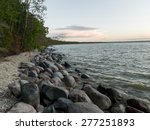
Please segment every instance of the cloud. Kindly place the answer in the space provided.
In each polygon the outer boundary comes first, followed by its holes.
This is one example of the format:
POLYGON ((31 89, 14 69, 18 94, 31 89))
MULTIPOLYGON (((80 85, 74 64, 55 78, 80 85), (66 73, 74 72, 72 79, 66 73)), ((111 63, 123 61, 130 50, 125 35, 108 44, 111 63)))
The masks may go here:
POLYGON ((99 28, 91 27, 82 26, 74 25, 70 25, 72 26, 68 26, 60 28, 56 28, 56 30, 76 30, 81 31, 94 30, 98 29, 99 28))
POLYGON ((87 27, 83 26, 71 25, 73 26, 69 26, 62 28, 57 28, 54 30, 53 31, 50 35, 52 38, 56 39, 60 39, 68 41, 90 41, 88 42, 93 41, 101 41, 105 39, 106 37, 103 33, 98 30, 98 28, 91 27, 87 27))

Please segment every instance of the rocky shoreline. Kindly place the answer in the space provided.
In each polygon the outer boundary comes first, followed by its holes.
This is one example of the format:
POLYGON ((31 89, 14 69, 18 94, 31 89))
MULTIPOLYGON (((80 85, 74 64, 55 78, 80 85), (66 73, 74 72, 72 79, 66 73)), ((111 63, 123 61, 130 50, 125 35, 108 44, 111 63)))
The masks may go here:
POLYGON ((6 112, 11 113, 37 113, 35 112, 42 113, 145 113, 150 113, 150 104, 141 100, 135 98, 131 98, 128 96, 113 88, 107 88, 99 83, 99 86, 95 86, 94 83, 88 82, 89 76, 76 68, 74 68, 74 71, 70 71, 71 66, 67 60, 67 62, 63 60, 64 55, 56 53, 54 47, 49 47, 44 50, 39 54, 34 57, 31 61, 27 62, 21 62, 19 69, 19 78, 21 78, 8 86, 8 87, 12 94, 16 99, 17 103, 13 106, 6 112))

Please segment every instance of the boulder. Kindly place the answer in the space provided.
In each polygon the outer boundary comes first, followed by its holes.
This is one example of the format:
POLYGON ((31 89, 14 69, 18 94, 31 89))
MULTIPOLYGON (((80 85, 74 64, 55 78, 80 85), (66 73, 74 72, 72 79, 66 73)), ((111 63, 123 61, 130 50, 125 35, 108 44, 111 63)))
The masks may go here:
POLYGON ((71 76, 65 76, 63 80, 64 80, 64 84, 65 83, 67 87, 71 88, 75 87, 76 83, 74 78, 71 76))
POLYGON ((20 102, 16 104, 7 112, 10 113, 36 113, 36 111, 33 106, 30 105, 22 102, 20 102))
POLYGON ((21 86, 21 97, 22 101, 31 105, 34 106, 35 110, 36 108, 37 110, 38 104, 40 104, 40 98, 39 89, 37 85, 33 83, 27 83, 21 86))
POLYGON ((37 78, 38 76, 37 72, 35 71, 37 70, 31 70, 33 71, 29 71, 28 76, 30 77, 37 78))
POLYGON ((43 86, 41 91, 44 96, 51 101, 54 101, 61 97, 68 98, 68 92, 69 94, 68 90, 65 90, 67 89, 60 87, 62 88, 58 87, 51 87, 49 86, 45 85, 43 86))
POLYGON ((8 87, 13 95, 16 97, 19 97, 21 94, 21 86, 19 82, 17 81, 13 83, 8 85, 8 87))
POLYGON ((83 90, 76 89, 72 89, 69 94, 69 99, 70 99, 74 102, 87 102, 92 103, 92 101, 91 100, 83 90))
POLYGON ((71 66, 68 62, 64 62, 64 67, 67 68, 71 67, 71 66))
POLYGON ((21 68, 31 68, 35 66, 36 65, 32 62, 21 62, 20 65, 21 68))
POLYGON ((46 79, 49 80, 51 76, 50 74, 45 73, 41 73, 37 76, 41 79, 46 80, 46 79))
POLYGON ((56 111, 53 105, 50 105, 50 106, 44 109, 43 113, 56 113, 56 111))
POLYGON ((141 100, 135 99, 128 99, 127 102, 128 105, 132 107, 137 108, 137 109, 147 113, 150 113, 150 104, 147 103, 141 100))
POLYGON ((67 112, 68 108, 70 105, 70 104, 74 103, 70 100, 65 98, 63 98, 62 97, 58 99, 54 104, 55 109, 65 111, 63 112, 67 112))
POLYGON ((108 96, 112 102, 113 103, 121 103, 119 102, 125 103, 126 101, 124 100, 126 100, 124 95, 122 94, 124 93, 122 93, 118 90, 114 88, 108 88, 102 87, 100 84, 97 89, 97 90, 103 94, 108 96))
POLYGON ((48 79, 44 79, 46 80, 43 80, 40 82, 38 86, 41 92, 43 86, 46 85, 52 87, 54 87, 54 83, 53 85, 48 79))
POLYGON ((97 106, 95 104, 82 102, 77 102, 79 103, 74 103, 69 105, 68 109, 68 113, 103 113, 103 111, 97 106))
POLYGON ((62 86, 62 82, 60 78, 59 77, 55 77, 51 79, 53 80, 52 81, 54 85, 58 86, 62 86))
POLYGON ((64 76, 68 76, 70 74, 65 70, 61 70, 61 72, 63 75, 64 76))
POLYGON ((124 104, 116 104, 111 107, 111 112, 114 113, 125 113, 126 112, 126 108, 124 104))
POLYGON ((81 74, 81 78, 87 79, 91 77, 90 76, 86 74, 81 74))
POLYGON ((111 100, 105 95, 99 92, 91 86, 90 85, 86 85, 85 87, 84 85, 84 90, 89 97, 93 102, 95 104, 101 109, 103 110, 108 109, 110 108, 111 104, 111 100))
POLYGON ((59 70, 64 70, 64 68, 61 64, 57 63, 54 64, 58 67, 59 70))
POLYGON ((144 113, 144 112, 137 109, 133 107, 129 106, 127 106, 126 109, 126 113, 144 113))
POLYGON ((64 77, 62 73, 58 71, 53 73, 53 77, 59 77, 61 79, 65 78, 64 77))

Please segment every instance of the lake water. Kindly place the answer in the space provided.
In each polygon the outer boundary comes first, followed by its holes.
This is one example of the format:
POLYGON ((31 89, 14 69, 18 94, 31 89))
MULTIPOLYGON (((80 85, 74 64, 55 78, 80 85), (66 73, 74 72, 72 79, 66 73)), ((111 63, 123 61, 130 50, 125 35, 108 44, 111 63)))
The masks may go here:
POLYGON ((77 68, 90 75, 93 81, 98 84, 101 83, 105 85, 106 86, 113 87, 132 95, 136 96, 140 98, 144 98, 150 100, 150 42, 139 42, 137 43, 105 43, 95 44, 91 43, 91 44, 69 45, 61 45, 55 46, 56 50, 61 53, 65 54, 68 61, 72 63, 74 65, 73 67, 77 68))

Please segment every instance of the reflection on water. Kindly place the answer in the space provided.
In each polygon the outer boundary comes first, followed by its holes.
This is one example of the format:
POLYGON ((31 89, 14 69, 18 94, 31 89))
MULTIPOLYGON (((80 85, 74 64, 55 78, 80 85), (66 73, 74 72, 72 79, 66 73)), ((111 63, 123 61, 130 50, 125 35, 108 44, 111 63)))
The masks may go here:
POLYGON ((146 98, 150 100, 150 43, 148 42, 142 42, 140 43, 109 43, 91 44, 69 45, 63 45, 55 46, 58 52, 65 54, 68 60, 74 64, 74 67, 78 68, 87 73, 91 76, 96 83, 100 83, 101 82, 106 85, 114 87, 121 90, 138 97, 146 98))

